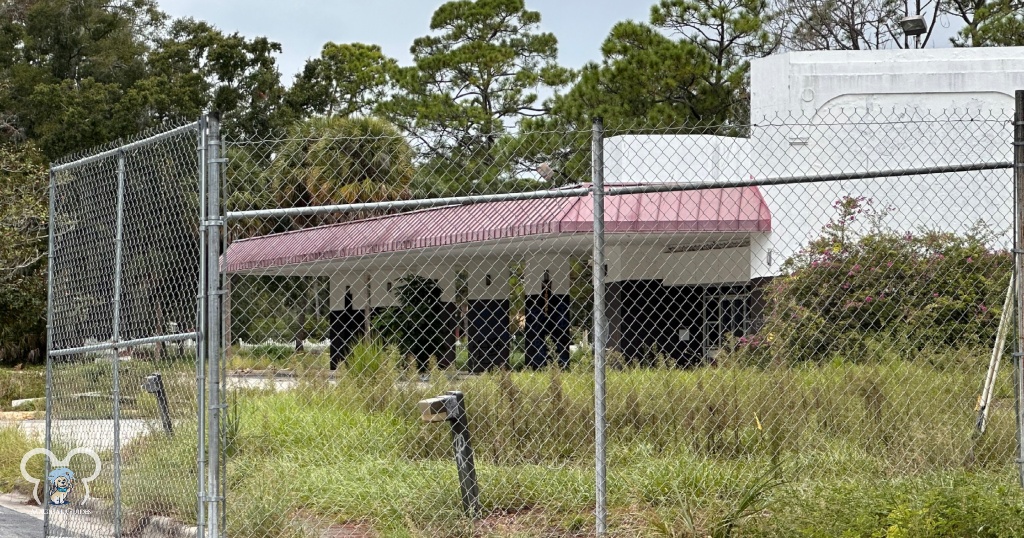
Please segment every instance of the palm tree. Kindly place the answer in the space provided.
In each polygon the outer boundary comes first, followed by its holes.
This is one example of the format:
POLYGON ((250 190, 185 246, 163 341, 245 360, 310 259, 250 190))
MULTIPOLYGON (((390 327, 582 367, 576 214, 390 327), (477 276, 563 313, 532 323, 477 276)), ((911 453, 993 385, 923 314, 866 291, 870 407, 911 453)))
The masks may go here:
MULTIPOLYGON (((296 124, 274 148, 274 153, 262 177, 253 179, 253 187, 269 189, 277 207, 305 207, 409 199, 410 185, 415 173, 413 149, 395 126, 381 118, 332 116, 311 118, 296 124)), ((296 313, 294 337, 297 352, 303 349, 302 342, 307 336, 306 319, 315 295, 326 283, 324 278, 303 277, 289 286, 290 308, 296 313)), ((370 212, 324 214, 285 218, 273 223, 264 223, 263 229, 286 231, 368 217, 370 212)))
MULTIPOLYGON (((348 117, 333 116, 312 118, 296 125, 280 147, 268 171, 279 207, 299 207, 396 200, 409 198, 409 186, 415 173, 413 149, 397 128, 385 120, 373 117, 348 117)), ((341 220, 337 218, 305 220, 292 223, 292 228, 341 220)))

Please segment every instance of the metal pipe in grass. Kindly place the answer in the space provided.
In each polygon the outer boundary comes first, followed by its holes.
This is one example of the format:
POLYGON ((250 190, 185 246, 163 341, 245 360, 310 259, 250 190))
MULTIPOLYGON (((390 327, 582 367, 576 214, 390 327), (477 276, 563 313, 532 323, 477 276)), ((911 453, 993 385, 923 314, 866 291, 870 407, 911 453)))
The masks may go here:
POLYGON ((418 404, 423 422, 441 422, 446 421, 450 423, 454 450, 454 455, 458 473, 461 497, 463 508, 471 518, 476 519, 482 514, 479 491, 467 415, 464 403, 464 394, 460 391, 449 391, 445 395, 420 401, 418 404))
POLYGON ((164 386, 162 380, 162 376, 158 371, 145 378, 142 388, 147 392, 154 395, 157 401, 159 411, 163 427, 165 431, 169 436, 173 436, 173 425, 170 416, 169 407, 164 386))
POLYGON ((1005 350, 1006 337, 1012 323, 1015 280, 1012 274, 1006 292, 995 341, 990 358, 990 362, 976 410, 975 437, 980 437, 985 433, 993 395, 1001 358, 1005 350))

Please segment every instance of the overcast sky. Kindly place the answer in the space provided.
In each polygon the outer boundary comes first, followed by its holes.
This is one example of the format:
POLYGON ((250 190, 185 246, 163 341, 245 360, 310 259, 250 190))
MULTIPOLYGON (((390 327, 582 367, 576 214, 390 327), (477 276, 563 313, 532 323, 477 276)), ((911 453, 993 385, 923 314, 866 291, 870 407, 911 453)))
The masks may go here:
MULTIPOLYGON (((410 47, 414 38, 428 34, 431 14, 444 0, 186 0, 157 0, 162 9, 175 17, 191 16, 211 23, 228 33, 237 31, 248 37, 263 35, 282 44, 283 54, 278 58, 283 81, 289 84, 293 76, 300 71, 307 58, 318 56, 322 46, 326 41, 371 43, 380 45, 385 53, 404 65, 411 64, 410 47)), ((600 59, 600 45, 616 22, 629 19, 647 21, 653 0, 527 0, 527 8, 541 12, 543 30, 553 32, 559 41, 559 61, 562 65, 578 68, 588 61, 600 59)), ((954 34, 947 21, 938 28, 929 46, 948 46, 948 37, 954 34)))
MULTIPOLYGON (((411 64, 410 46, 415 38, 428 34, 431 14, 444 0, 334 0, 158 0, 161 9, 176 17, 191 16, 211 23, 227 32, 238 31, 249 37, 263 35, 282 44, 283 52, 278 61, 284 79, 287 83, 301 69, 307 58, 317 56, 325 41, 378 43, 386 54, 397 59, 402 65, 411 64)), ((590 0, 584 1, 535 0, 526 2, 528 9, 541 11, 541 29, 554 33, 559 41, 559 62, 570 67, 579 67, 590 60, 600 59, 600 45, 616 22, 628 19, 647 21, 653 0, 590 0)))

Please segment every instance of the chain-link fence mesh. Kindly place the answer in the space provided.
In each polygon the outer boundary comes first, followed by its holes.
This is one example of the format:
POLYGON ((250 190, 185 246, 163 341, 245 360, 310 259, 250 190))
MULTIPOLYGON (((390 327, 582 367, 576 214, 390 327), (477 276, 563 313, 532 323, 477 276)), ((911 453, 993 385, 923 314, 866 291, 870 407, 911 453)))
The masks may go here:
POLYGON ((216 208, 220 172, 219 137, 200 122, 52 167, 49 443, 56 459, 78 447, 97 452, 100 470, 79 454, 69 465, 91 502, 48 507, 51 536, 172 534, 209 516, 231 537, 342 536, 667 535, 870 535, 873 529, 942 528, 956 536, 1017 513, 1012 503, 959 513, 957 500, 990 492, 1013 499, 1015 424, 1012 361, 1002 360, 1012 328, 1013 217, 1012 130, 1005 112, 830 111, 811 118, 777 117, 747 126, 685 127, 616 124, 557 128, 528 123, 498 133, 420 140, 374 118, 315 118, 276 136, 228 141, 224 149, 224 221, 216 208), (218 358, 217 327, 218 304, 223 312, 224 359, 218 358), (219 229, 225 221, 228 246, 219 261, 219 229), (204 440, 207 405, 214 438, 204 440))
MULTIPOLYGON (((609 124, 603 134, 590 126, 555 128, 526 124, 504 132, 422 141, 373 118, 321 118, 276 136, 229 141, 226 148, 228 249, 221 263, 227 282, 224 439, 227 536, 356 536, 585 535, 603 529, 594 517, 596 503, 605 502, 610 535, 727 535, 741 528, 764 535, 856 533, 864 509, 809 528, 806 521, 862 499, 942 488, 1000 488, 1014 481, 1015 425, 1009 361, 992 370, 999 327, 1012 325, 1004 304, 1012 270, 1012 133, 1007 112, 833 111, 811 118, 779 117, 751 125, 708 128, 609 124), (604 174, 604 265, 594 268, 595 169, 604 174), (596 396, 604 410, 606 445, 595 448, 595 343, 606 366, 606 393, 596 396), (604 287, 607 348, 594 341, 594 282, 604 287), (607 489, 595 485, 595 450, 607 457, 607 489), (475 479, 467 470, 463 425, 470 431, 475 479), (450 399, 421 401, 461 391, 466 414, 450 399)), ((897 501, 873 523, 924 516, 897 501)))
POLYGON ((232 411, 227 503, 228 536, 317 535, 334 532, 439 535, 470 532, 474 525, 464 514, 449 425, 423 422, 417 402, 455 390, 464 392, 483 514, 512 513, 551 503, 545 483, 553 472, 570 480, 557 503, 583 508, 592 499, 593 423, 591 367, 572 343, 586 341, 591 321, 592 200, 577 183, 589 180, 591 134, 566 130, 534 133, 529 137, 484 137, 463 147, 433 149, 409 139, 378 119, 317 120, 280 138, 230 143, 227 150, 229 245, 224 267, 230 278, 230 329, 226 379, 232 411), (545 195, 519 198, 502 194, 550 189, 545 195), (476 195, 470 202, 452 197, 476 195), (258 210, 289 210, 265 215, 258 210))
POLYGON ((195 523, 197 500, 196 307, 199 271, 199 183, 198 126, 191 124, 142 136, 124 145, 55 164, 51 169, 50 341, 47 418, 50 478, 37 494, 47 506, 50 536, 137 536, 155 516, 168 516, 180 524, 195 523))
MULTIPOLYGON (((811 528, 822 536, 867 535, 878 527, 915 528, 901 510, 923 510, 921 518, 956 518, 913 502, 914 491, 1014 483, 1015 422, 1009 362, 997 373, 983 436, 978 422, 979 400, 1000 323, 1012 326, 1005 304, 1012 271, 1013 174, 1005 166, 1013 154, 1008 117, 957 111, 940 115, 889 111, 773 120, 751 126, 744 138, 678 136, 676 129, 608 130, 606 165, 608 185, 678 182, 699 186, 744 182, 752 186, 691 190, 663 195, 607 196, 609 222, 616 212, 628 212, 647 224, 643 234, 608 236, 609 368, 607 398, 610 529, 670 528, 702 535, 743 527, 761 535, 794 536, 811 528), (875 502, 880 495, 900 500, 875 505, 875 522, 856 521, 866 513, 856 504, 875 502), (995 170, 950 171, 989 163, 995 170)), ((951 527, 937 535, 975 532, 951 527)))

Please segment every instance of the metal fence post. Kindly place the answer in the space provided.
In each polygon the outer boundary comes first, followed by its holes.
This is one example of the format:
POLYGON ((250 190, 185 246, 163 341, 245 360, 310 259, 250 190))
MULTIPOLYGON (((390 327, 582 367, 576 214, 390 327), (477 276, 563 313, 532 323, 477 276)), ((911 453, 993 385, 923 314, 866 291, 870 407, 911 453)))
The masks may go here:
MULTIPOLYGON (((46 368, 45 406, 45 449, 52 454, 53 377, 51 352, 53 348, 53 314, 54 262, 55 228, 55 214, 56 174, 51 168, 49 175, 49 202, 47 276, 47 293, 46 368)), ((44 515, 43 522, 44 532, 43 536, 49 536, 50 503, 46 502, 44 506, 44 515)), ((44 476, 49 476, 50 468, 50 458, 46 457, 44 464, 44 476)))
POLYGON ((207 195, 206 176, 207 154, 207 118, 204 114, 198 121, 198 138, 197 142, 199 185, 199 212, 198 216, 200 228, 199 239, 199 270, 197 275, 198 283, 197 289, 196 330, 198 334, 196 350, 197 438, 197 538, 205 538, 206 467, 206 405, 205 401, 206 379, 205 373, 207 349, 205 336, 207 332, 206 319, 206 310, 209 297, 206 287, 206 211, 207 195))
POLYGON ((219 114, 212 113, 208 115, 208 131, 206 193, 206 218, 204 222, 206 237, 206 259, 205 263, 207 304, 205 333, 207 368, 207 403, 209 412, 207 429, 207 483, 206 487, 207 515, 207 537, 218 538, 220 518, 218 514, 220 498, 219 473, 219 449, 220 429, 219 420, 221 407, 219 399, 220 384, 221 312, 221 290, 219 261, 221 240, 220 227, 223 223, 220 206, 220 150, 221 146, 219 114))
POLYGON ((1016 460, 1021 488, 1024 487, 1024 415, 1022 407, 1024 396, 1024 368, 1022 364, 1024 357, 1024 315, 1020 315, 1024 303, 1024 276, 1021 271, 1024 267, 1024 90, 1016 90, 1015 95, 1014 140, 1013 144, 1015 213, 1014 218, 1014 257, 1016 292, 1017 333, 1016 338, 1016 351, 1014 355, 1014 382, 1017 449, 1016 460))
POLYGON ((603 173, 604 169, 603 148, 603 123, 601 118, 594 118, 592 130, 592 175, 594 248, 593 253, 593 278, 594 298, 593 302, 594 342, 595 423, 595 452, 596 534, 601 536, 607 533, 607 495, 605 418, 605 359, 607 336, 607 322, 605 308, 605 275, 604 194, 603 173))
POLYGON ((120 378, 119 357, 120 349, 117 345, 120 340, 120 323, 122 280, 123 242, 125 199, 125 156, 123 150, 117 153, 117 205, 115 239, 115 259, 112 306, 112 343, 116 346, 111 349, 112 357, 112 387, 113 449, 112 458, 113 462, 114 512, 114 538, 121 538, 122 511, 121 484, 120 423, 120 378))
MULTIPOLYGON (((227 337, 227 324, 229 317, 225 309, 230 307, 229 295, 231 282, 224 271, 224 265, 218 264, 216 269, 217 277, 216 299, 217 313, 216 324, 218 348, 217 362, 218 412, 218 440, 225 445, 221 450, 226 449, 225 430, 220 424, 221 410, 227 409, 226 394, 224 393, 227 376, 227 347, 230 341, 227 337)), ((216 174, 212 177, 217 180, 217 192, 218 209, 217 213, 219 244, 217 253, 219 262, 221 253, 226 257, 228 242, 226 210, 227 205, 224 193, 228 192, 226 167, 228 162, 226 146, 220 128, 220 116, 218 111, 216 118, 217 122, 216 133, 217 153, 216 174)), ((227 455, 218 458, 219 465, 217 469, 218 475, 216 495, 219 503, 220 525, 217 537, 225 533, 227 528, 226 499, 227 477, 227 455)))

